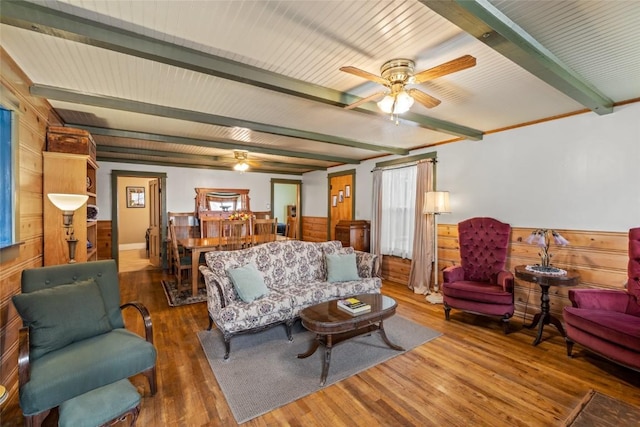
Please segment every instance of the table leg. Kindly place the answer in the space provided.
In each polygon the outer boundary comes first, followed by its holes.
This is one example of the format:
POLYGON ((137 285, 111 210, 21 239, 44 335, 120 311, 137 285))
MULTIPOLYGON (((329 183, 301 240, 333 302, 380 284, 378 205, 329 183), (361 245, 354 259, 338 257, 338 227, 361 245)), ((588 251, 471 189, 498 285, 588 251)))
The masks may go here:
POLYGON ((383 325, 383 322, 381 321, 378 328, 381 336, 384 342, 391 348, 398 351, 404 351, 405 349, 391 342, 386 335, 383 325))
POLYGON ((538 345, 542 339, 542 335, 543 329, 545 324, 549 324, 551 316, 550 313, 550 305, 549 288, 550 286, 544 283, 540 283, 541 291, 541 312, 537 314, 534 317, 532 324, 528 327, 530 328, 537 324, 538 328, 538 333, 532 344, 534 346, 538 345))
POLYGON ((192 251, 192 295, 195 297, 198 293, 198 281, 199 275, 198 277, 199 271, 198 269, 199 265, 199 261, 201 250, 195 247, 192 251))
POLYGON ((331 353, 332 347, 328 345, 325 349, 324 361, 323 366, 320 384, 320 386, 324 386, 325 384, 329 369, 331 357, 331 353))
POLYGON ((319 346, 320 342, 319 343, 320 338, 321 337, 317 336, 316 337, 312 342, 309 348, 305 353, 301 353, 297 355, 297 358, 306 358, 310 356, 315 353, 319 346))

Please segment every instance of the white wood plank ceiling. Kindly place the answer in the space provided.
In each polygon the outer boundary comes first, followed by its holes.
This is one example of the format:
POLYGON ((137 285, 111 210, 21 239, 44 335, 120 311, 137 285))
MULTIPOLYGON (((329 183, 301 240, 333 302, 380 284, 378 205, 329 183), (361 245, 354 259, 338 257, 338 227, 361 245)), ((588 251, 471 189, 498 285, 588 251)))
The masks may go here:
POLYGON ((233 149, 249 149, 252 171, 297 174, 388 154, 408 154, 414 149, 460 138, 481 139, 485 132, 587 109, 591 115, 615 114, 615 104, 640 98, 640 1, 573 1, 551 2, 502 0, 448 1, 151 1, 34 1, 17 3, 3 0, 1 9, 0 44, 33 82, 32 93, 47 98, 68 126, 89 128, 98 143, 98 159, 179 166, 229 169, 234 163, 233 149), (443 101, 431 110, 417 103, 395 124, 370 101, 354 111, 341 108, 345 105, 380 91, 383 86, 338 70, 348 64, 379 76, 381 64, 392 58, 413 58, 418 72, 468 54, 477 58, 477 66, 417 85, 419 89, 443 101), (534 63, 542 57, 544 64, 539 73, 534 63))

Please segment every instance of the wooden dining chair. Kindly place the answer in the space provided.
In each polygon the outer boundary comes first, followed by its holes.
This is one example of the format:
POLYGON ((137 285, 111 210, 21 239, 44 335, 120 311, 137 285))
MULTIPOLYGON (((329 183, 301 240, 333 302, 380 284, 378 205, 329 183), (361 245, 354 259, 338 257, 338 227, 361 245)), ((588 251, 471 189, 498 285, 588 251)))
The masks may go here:
POLYGON ((255 219, 253 222, 253 235, 252 244, 256 245, 275 241, 277 234, 277 218, 272 219, 255 219))
POLYGON ((221 229, 223 240, 221 250, 235 250, 242 249, 248 246, 251 240, 250 229, 250 220, 221 220, 221 229))
POLYGON ((171 256, 174 273, 176 275, 178 292, 183 291, 183 279, 185 283, 185 289, 189 288, 191 282, 190 279, 192 271, 192 267, 191 258, 184 249, 181 251, 178 244, 178 239, 173 221, 174 220, 169 220, 169 236, 171 248, 171 256))
POLYGON ((204 217, 200 219, 200 226, 201 238, 210 237, 218 237, 222 236, 222 230, 221 225, 222 221, 221 218, 211 217, 204 217))
POLYGON ((285 237, 292 239, 297 239, 297 217, 293 217, 289 216, 287 219, 285 230, 285 237))

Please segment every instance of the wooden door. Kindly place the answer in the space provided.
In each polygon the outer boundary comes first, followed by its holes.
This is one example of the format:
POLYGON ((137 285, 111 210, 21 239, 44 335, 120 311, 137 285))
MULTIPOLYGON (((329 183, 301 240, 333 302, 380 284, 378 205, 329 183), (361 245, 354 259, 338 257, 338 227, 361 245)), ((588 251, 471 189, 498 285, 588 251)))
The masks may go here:
POLYGON ((156 178, 149 181, 149 216, 150 231, 149 238, 149 262, 155 267, 159 268, 162 266, 161 243, 161 235, 160 231, 161 227, 160 202, 160 186, 159 179, 156 178))
POLYGON ((350 172, 349 174, 332 176, 329 177, 329 228, 329 234, 330 240, 335 240, 335 227, 340 220, 353 220, 353 179, 354 175, 350 172))

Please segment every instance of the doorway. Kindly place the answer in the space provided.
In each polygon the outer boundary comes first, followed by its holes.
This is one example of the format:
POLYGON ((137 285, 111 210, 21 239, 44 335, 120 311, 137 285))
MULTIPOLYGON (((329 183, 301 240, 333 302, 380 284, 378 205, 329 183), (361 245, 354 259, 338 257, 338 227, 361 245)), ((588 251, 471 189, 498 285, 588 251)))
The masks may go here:
POLYGON ((301 226, 301 211, 302 201, 301 190, 302 180, 271 179, 271 214, 273 218, 277 218, 279 233, 284 235, 285 231, 288 231, 288 236, 302 241, 301 226), (292 230, 291 227, 287 230, 286 226, 288 222, 293 225, 292 230))
POLYGON ((340 220, 353 220, 355 209, 355 169, 328 174, 328 219, 327 224, 328 228, 327 233, 329 240, 335 240, 335 227, 340 220))
POLYGON ((147 263, 153 268, 167 268, 168 264, 166 249, 163 243, 166 239, 166 198, 162 189, 166 187, 166 173, 113 170, 111 174, 111 206, 112 218, 111 243, 112 257, 121 268, 121 251, 131 250, 130 254, 136 255, 134 263, 142 264, 147 263))

